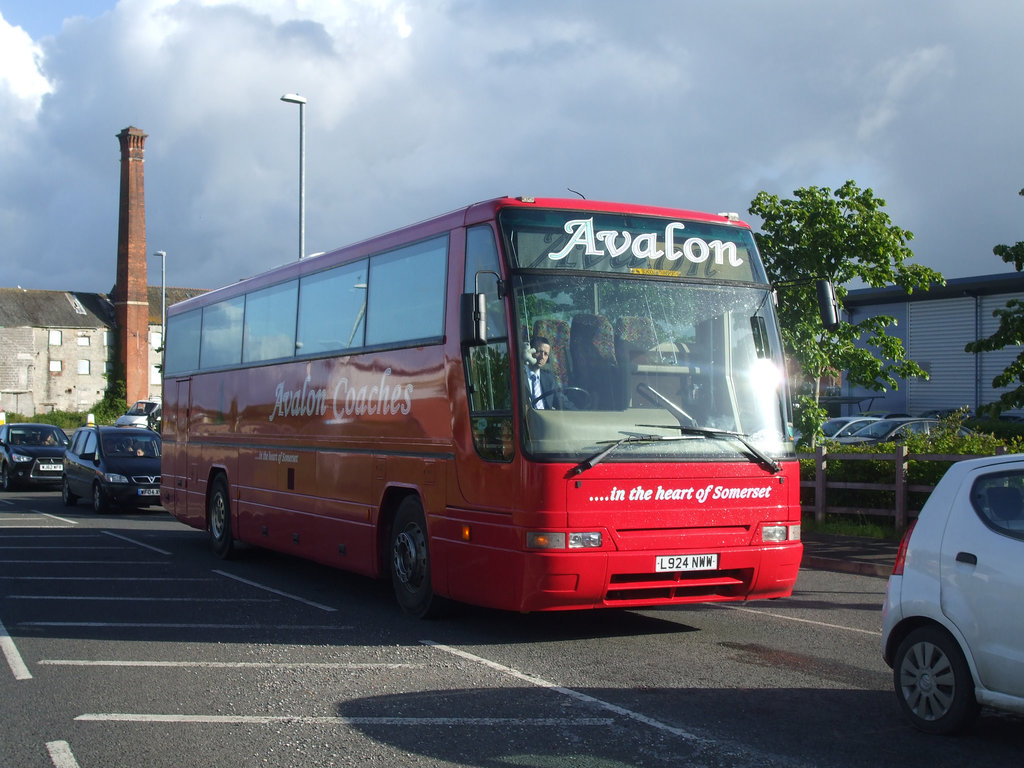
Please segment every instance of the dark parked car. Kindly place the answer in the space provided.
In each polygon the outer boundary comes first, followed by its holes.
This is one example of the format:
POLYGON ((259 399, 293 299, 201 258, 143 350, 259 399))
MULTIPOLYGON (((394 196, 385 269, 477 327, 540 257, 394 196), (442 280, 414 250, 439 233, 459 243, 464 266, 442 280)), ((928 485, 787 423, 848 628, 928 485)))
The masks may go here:
POLYGON ((66 453, 62 486, 62 495, 65 505, 72 506, 82 497, 91 499, 93 510, 100 514, 113 507, 140 507, 160 504, 161 441, 160 435, 146 428, 102 426, 87 426, 77 429, 66 453))
MULTIPOLYGON (((910 435, 915 434, 927 434, 941 426, 942 422, 936 419, 916 418, 888 418, 878 420, 867 424, 859 430, 851 434, 837 439, 840 444, 859 445, 870 445, 888 442, 900 442, 910 435)), ((958 432, 961 436, 971 434, 969 429, 960 426, 958 432)))
POLYGON ((29 423, 13 423, 0 426, 0 486, 7 491, 16 486, 45 485, 55 485, 61 482, 65 451, 69 443, 67 436, 60 428, 49 424, 29 423))

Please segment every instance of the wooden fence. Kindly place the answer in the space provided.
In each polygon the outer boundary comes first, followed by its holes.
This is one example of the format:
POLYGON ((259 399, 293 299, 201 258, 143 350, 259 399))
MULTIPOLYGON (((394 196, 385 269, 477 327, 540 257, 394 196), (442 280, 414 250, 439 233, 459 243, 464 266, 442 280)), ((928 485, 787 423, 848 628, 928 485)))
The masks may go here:
MULTIPOLYGON (((802 506, 802 512, 814 514, 815 521, 822 522, 828 513, 843 514, 855 514, 893 518, 896 531, 904 530, 912 513, 919 512, 909 508, 910 493, 930 493, 935 485, 909 484, 907 476, 907 467, 910 460, 918 461, 951 462, 980 457, 978 455, 910 454, 906 446, 898 444, 891 453, 850 453, 828 452, 825 447, 819 446, 813 454, 799 454, 799 460, 815 460, 815 476, 813 480, 801 480, 801 488, 814 488, 814 504, 802 506), (875 460, 888 461, 893 463, 893 482, 880 483, 852 482, 828 480, 828 460, 856 461, 875 460), (877 508, 830 506, 827 501, 830 490, 853 490, 890 492, 894 494, 894 508, 877 508)), ((996 454, 1006 453, 1004 448, 998 448, 996 454)))

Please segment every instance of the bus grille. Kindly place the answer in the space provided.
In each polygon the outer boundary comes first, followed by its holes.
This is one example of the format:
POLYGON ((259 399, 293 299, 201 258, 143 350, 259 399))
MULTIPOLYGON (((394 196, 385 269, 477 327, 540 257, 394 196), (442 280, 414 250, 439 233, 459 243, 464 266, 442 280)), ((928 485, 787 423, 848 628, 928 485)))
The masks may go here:
POLYGON ((606 597, 607 602, 625 601, 660 600, 696 601, 701 599, 742 597, 747 592, 754 573, 752 568, 707 572, 676 572, 660 574, 643 573, 639 574, 612 574, 606 597))

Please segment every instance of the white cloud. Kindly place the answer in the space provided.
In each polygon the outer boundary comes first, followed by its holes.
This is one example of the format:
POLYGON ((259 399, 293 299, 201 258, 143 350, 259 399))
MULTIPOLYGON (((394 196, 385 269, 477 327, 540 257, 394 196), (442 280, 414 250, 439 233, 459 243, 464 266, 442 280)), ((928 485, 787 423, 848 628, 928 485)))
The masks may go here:
POLYGON ((21 27, 8 24, 0 13, 0 97, 19 120, 29 120, 34 118, 44 96, 53 89, 42 72, 39 63, 41 49, 21 27))
POLYGON ((743 3, 728 14, 716 7, 659 0, 629 4, 608 0, 520 1, 513 3, 376 0, 122 0, 107 14, 73 20, 39 42, 0 22, 0 239, 7 254, 3 282, 41 288, 110 289, 116 253, 119 130, 131 124, 147 132, 145 176, 149 250, 166 250, 171 284, 213 287, 291 259, 297 239, 297 109, 278 100, 287 91, 307 96, 307 248, 326 250, 468 203, 502 194, 567 195, 569 186, 593 198, 742 212, 760 189, 787 196, 803 185, 839 186, 850 177, 886 199, 894 222, 915 232, 920 260, 953 276, 978 268, 961 254, 1017 240, 1024 151, 1017 135, 1021 106, 1011 98, 1024 57, 1018 45, 1024 12, 982 0, 965 12, 955 0, 936 0, 927 18, 884 0, 867 0, 850 9, 806 0, 743 3), (1001 24, 984 23, 998 6, 1001 24))

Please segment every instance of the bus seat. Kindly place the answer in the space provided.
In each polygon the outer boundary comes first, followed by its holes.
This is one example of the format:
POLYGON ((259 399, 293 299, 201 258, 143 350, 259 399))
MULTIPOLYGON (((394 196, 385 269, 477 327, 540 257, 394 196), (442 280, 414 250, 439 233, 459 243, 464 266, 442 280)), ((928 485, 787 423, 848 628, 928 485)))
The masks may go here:
POLYGON ((638 364, 644 362, 652 362, 651 351, 657 344, 657 338, 653 322, 648 316, 620 316, 614 323, 614 344, 619 373, 617 384, 616 398, 618 407, 623 408, 629 407, 632 394, 631 390, 632 376, 638 364))
POLYGON ((591 396, 591 407, 595 409, 614 409, 617 405, 615 394, 616 389, 617 367, 615 352, 614 335, 610 321, 603 315, 579 314, 573 317, 570 334, 570 352, 572 363, 572 373, 571 384, 587 391, 591 396))
POLYGON ((550 358, 547 366, 556 377, 562 387, 568 386, 569 380, 569 340, 570 334, 568 322, 552 318, 544 318, 535 321, 531 338, 539 336, 547 338, 551 346, 550 358))

